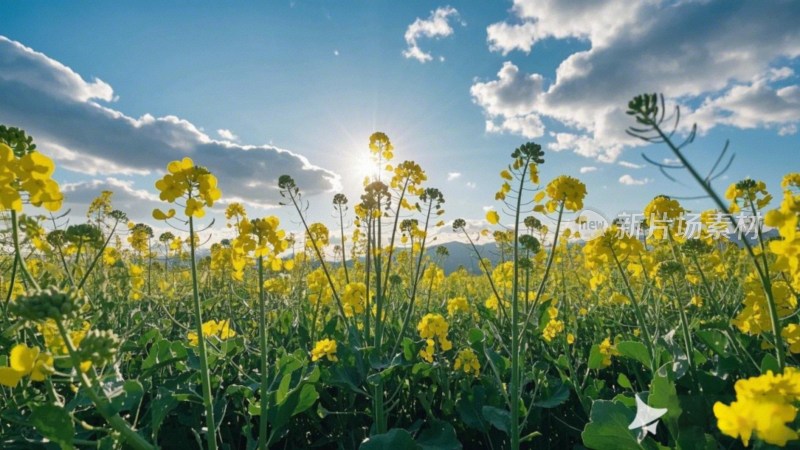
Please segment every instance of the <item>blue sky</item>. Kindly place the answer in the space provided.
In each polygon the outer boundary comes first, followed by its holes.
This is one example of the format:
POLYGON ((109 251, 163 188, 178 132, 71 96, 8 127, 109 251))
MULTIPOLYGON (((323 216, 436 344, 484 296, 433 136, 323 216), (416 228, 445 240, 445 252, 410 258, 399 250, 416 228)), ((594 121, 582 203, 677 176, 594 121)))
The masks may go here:
MULTIPOLYGON (((501 207, 493 200, 501 171, 515 147, 530 140, 544 145, 547 152, 542 174, 544 182, 562 173, 577 176, 589 186, 586 205, 612 216, 622 210, 639 210, 656 194, 690 195, 696 191, 669 181, 641 159, 642 150, 657 161, 669 156, 663 149, 639 147, 624 137, 626 100, 640 91, 662 91, 686 109, 687 121, 697 122, 703 134, 689 152, 701 167, 709 164, 727 138, 738 157, 719 188, 747 176, 764 179, 775 194, 782 174, 799 168, 800 72, 800 2, 675 1, 599 2, 540 0, 449 2, 412 1, 174 2, 21 2, 0 0, 0 16, 4 18, 0 44, 0 123, 25 127, 41 142, 41 150, 57 157, 59 180, 69 185, 68 200, 78 213, 93 195, 110 185, 135 220, 147 220, 158 169, 185 153, 219 174, 224 196, 247 201, 252 215, 277 214, 284 223, 295 219, 291 211, 272 207, 277 174, 294 171, 310 195, 312 219, 331 221, 329 202, 339 185, 354 203, 358 198, 369 134, 380 129, 393 139, 398 160, 415 159, 427 171, 430 185, 441 188, 447 200, 447 218, 483 219, 485 206, 501 207)), ((688 202, 688 209, 706 208, 702 202, 688 202)))

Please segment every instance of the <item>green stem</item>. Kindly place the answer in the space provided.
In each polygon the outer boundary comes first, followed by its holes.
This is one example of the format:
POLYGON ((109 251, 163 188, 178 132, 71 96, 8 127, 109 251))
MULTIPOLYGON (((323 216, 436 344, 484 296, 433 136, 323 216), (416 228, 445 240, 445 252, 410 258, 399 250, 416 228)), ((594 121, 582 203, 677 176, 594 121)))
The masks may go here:
POLYGON ((103 254, 109 243, 114 234, 116 228, 119 222, 120 221, 116 221, 110 232, 108 237, 98 252, 83 276, 77 285, 77 289, 81 289, 87 280, 89 275, 93 270, 100 258, 103 254))
POLYGON ((627 276, 613 248, 613 244, 609 244, 609 248, 616 265, 621 275, 630 299, 633 306, 635 315, 644 335, 644 341, 650 356, 650 368, 652 373, 655 373, 655 357, 656 357, 651 336, 638 301, 631 287, 627 276))
POLYGON ((268 341, 266 325, 266 313, 264 283, 263 256, 258 256, 259 303, 259 322, 260 366, 261 375, 260 384, 260 405, 259 428, 258 446, 260 450, 266 450, 267 446, 268 404, 268 385, 267 362, 268 341))
POLYGON ((21 252, 18 233, 18 221, 17 212, 13 209, 11 210, 12 232, 12 239, 15 252, 24 280, 30 285, 34 287, 34 289, 39 290, 40 288, 38 284, 31 275, 27 267, 21 252))
POLYGON ((194 231, 193 219, 190 215, 189 219, 190 237, 190 249, 193 303, 196 325, 196 331, 198 339, 198 350, 200 358, 201 368, 200 367, 203 396, 203 401, 206 413, 206 420, 207 432, 206 439, 209 450, 217 450, 216 433, 216 429, 214 417, 213 400, 211 388, 210 374, 208 363, 206 340, 203 331, 203 320, 202 309, 199 296, 196 263, 194 231))
POLYGON ((511 356, 512 368, 510 388, 511 430, 511 450, 518 450, 520 446, 520 436, 521 432, 520 415, 521 388, 520 383, 520 348, 521 344, 519 324, 519 254, 519 226, 521 203, 528 165, 531 158, 527 158, 523 164, 517 194, 514 221, 512 302, 511 307, 511 356))
MULTIPOLYGON (((746 238, 742 240, 755 266, 766 296, 771 326, 775 343, 778 364, 781 371, 785 366, 785 350, 781 334, 778 312, 771 285, 766 266, 762 269, 754 252, 752 246, 746 238)), ((719 196, 688 161, 676 145, 671 140, 661 129, 657 123, 651 121, 650 124, 679 160, 686 168, 692 176, 712 199, 718 208, 726 214, 729 221, 735 228, 737 224, 731 215, 728 208, 719 196)))

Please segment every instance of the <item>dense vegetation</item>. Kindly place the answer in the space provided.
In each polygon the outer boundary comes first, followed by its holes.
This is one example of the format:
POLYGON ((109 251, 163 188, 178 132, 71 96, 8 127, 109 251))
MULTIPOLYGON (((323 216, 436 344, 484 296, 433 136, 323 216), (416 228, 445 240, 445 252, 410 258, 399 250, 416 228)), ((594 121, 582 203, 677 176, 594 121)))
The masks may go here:
POLYGON ((155 236, 150 225, 129 223, 124 212, 113 209, 113 192, 103 192, 90 206, 83 221, 58 216, 64 196, 52 177, 54 165, 22 130, 0 127, 0 208, 4 217, 0 279, 3 313, 0 340, 0 440, 2 448, 342 448, 441 449, 478 448, 707 449, 794 444, 798 439, 797 405, 800 398, 798 295, 800 288, 800 173, 787 174, 774 201, 762 182, 746 179, 731 185, 722 197, 710 186, 719 168, 703 178, 684 154, 694 135, 675 143, 662 99, 648 94, 631 101, 628 112, 637 123, 631 134, 668 147, 717 208, 697 213, 694 222, 679 201, 659 195, 643 208, 643 223, 616 222, 595 236, 581 235, 565 223, 580 223, 587 187, 573 176, 549 174, 541 146, 530 142, 514 150, 506 168, 501 167, 497 199, 506 215, 493 210, 485 216, 494 229, 478 232, 498 243, 499 261, 493 263, 474 245, 478 236, 460 219, 444 224, 445 193, 427 185, 425 171, 413 161, 395 162, 394 148, 385 133, 374 133, 368 142, 377 170, 356 202, 337 193, 331 205, 308 204, 290 174, 277 179, 285 208, 293 208, 305 231, 302 238, 287 234, 276 217, 251 218, 242 204, 228 203, 225 215, 234 238, 218 242, 204 212, 224 197, 212 170, 188 158, 171 162, 156 186, 165 205, 152 214, 177 230, 155 236), (439 265, 449 256, 443 247, 428 253, 435 228, 451 226, 474 250, 481 272, 455 271, 446 275, 439 265), (751 238, 733 244, 724 231, 741 211, 757 218, 751 238), (306 221, 307 208, 331 208, 339 221, 328 225, 306 221), (651 427, 654 416, 629 429, 642 401, 661 414, 659 424, 651 427), (778 230, 776 240, 764 236, 765 226, 778 230))

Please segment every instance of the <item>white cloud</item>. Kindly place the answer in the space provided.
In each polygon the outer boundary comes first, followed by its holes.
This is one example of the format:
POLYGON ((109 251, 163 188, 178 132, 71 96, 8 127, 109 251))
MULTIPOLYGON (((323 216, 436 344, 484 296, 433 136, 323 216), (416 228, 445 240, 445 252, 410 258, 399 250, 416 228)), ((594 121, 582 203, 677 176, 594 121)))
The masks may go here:
POLYGON ((535 43, 547 38, 565 39, 576 38, 590 41, 594 45, 601 45, 621 31, 622 27, 632 24, 652 0, 636 2, 616 1, 598 1, 588 2, 581 0, 514 0, 513 12, 520 24, 510 24, 503 22, 492 24, 487 29, 487 38, 491 49, 506 54, 514 49, 529 52, 535 43))
POLYGON ((663 164, 670 165, 678 165, 680 164, 680 160, 676 158, 664 158, 662 161, 663 164))
POLYGON ((536 25, 531 22, 527 22, 520 24, 509 24, 504 22, 500 22, 490 25, 487 29, 488 40, 491 51, 500 51, 504 56, 513 50, 520 50, 529 53, 534 44, 536 32, 536 25))
POLYGON ((718 124, 723 124, 745 129, 778 125, 783 127, 792 126, 800 119, 800 86, 794 85, 778 88, 769 87, 767 78, 757 80, 750 84, 734 86, 724 94, 715 98, 707 98, 704 102, 692 115, 701 131, 705 131, 718 124))
MULTIPOLYGON (((616 0, 587 2, 579 0, 515 0, 510 21, 490 25, 486 30, 489 49, 505 54, 517 50, 529 52, 543 39, 578 39, 588 43, 588 49, 575 52, 560 62, 552 81, 537 73, 525 74, 509 61, 504 63, 496 80, 474 82, 471 91, 473 99, 495 123, 503 123, 506 118, 533 116, 554 120, 567 128, 554 145, 554 150, 571 150, 588 157, 608 161, 614 161, 624 148, 643 143, 626 135, 624 130, 634 122, 625 113, 627 103, 634 95, 659 90, 683 105, 683 123, 688 127, 695 121, 703 132, 721 124, 742 128, 770 128, 786 134, 800 123, 800 86, 793 66, 800 54, 800 2, 743 2, 646 0, 639 2, 616 0), (503 88, 514 95, 500 95, 503 88)), ((516 130, 498 125, 488 131, 522 134, 525 130, 518 126, 516 130)))
POLYGON ((544 135, 544 126, 539 116, 534 114, 530 114, 523 116, 515 116, 503 118, 500 122, 495 122, 494 118, 486 120, 486 131, 490 133, 496 133, 507 132, 523 136, 527 138, 535 138, 544 135))
POLYGON ((0 123, 23 128, 34 138, 43 152, 53 155, 61 169, 90 174, 143 174, 163 172, 169 161, 189 156, 197 163, 207 166, 218 177, 224 198, 238 198, 253 205, 267 207, 275 205, 279 200, 277 180, 281 174, 290 174, 307 194, 326 192, 340 187, 339 175, 314 165, 302 155, 269 145, 254 146, 214 140, 190 122, 174 116, 156 117, 146 114, 136 119, 93 100, 113 100, 113 91, 110 86, 99 80, 88 82, 66 66, 0 35, 0 123))
POLYGON ((448 172, 447 177, 447 181, 451 181, 459 178, 462 174, 459 172, 448 172))
MULTIPOLYGON (((406 58, 415 59, 420 62, 424 63, 433 59, 432 55, 420 49, 418 45, 418 39, 422 37, 431 38, 440 38, 452 35, 454 31, 449 22, 451 18, 458 18, 458 10, 449 6, 445 6, 432 11, 428 19, 417 18, 414 22, 409 25, 405 33, 404 37, 408 47, 403 53, 406 58)), ((439 61, 444 61, 441 57, 439 61)))
POLYGON ((593 158, 603 162, 614 162, 622 150, 622 145, 616 144, 606 146, 589 136, 570 133, 551 133, 551 137, 555 138, 555 142, 548 143, 547 147, 551 150, 558 152, 567 150, 571 150, 580 155, 589 158, 593 158))
POLYGON ((3 36, 0 36, 0 78, 0 82, 5 83, 13 82, 30 89, 40 90, 62 101, 69 100, 81 102, 87 102, 91 100, 100 100, 108 102, 114 100, 114 95, 112 87, 96 77, 92 82, 85 81, 81 76, 65 65, 3 36))
POLYGON ((579 168, 579 172, 582 174, 584 174, 596 171, 598 170, 598 168, 593 166, 587 166, 579 168))
POLYGON ((62 190, 65 196, 65 209, 71 209, 74 214, 79 216, 86 212, 89 204, 103 191, 113 191, 111 202, 113 207, 126 213, 130 220, 137 222, 151 221, 151 215, 154 208, 165 208, 164 203, 152 192, 134 187, 133 182, 119 179, 114 177, 108 177, 104 179, 97 179, 73 183, 67 183, 62 186, 62 190))
POLYGON ((339 53, 338 49, 335 49, 333 53, 334 53, 334 56, 338 56, 340 55, 340 51, 339 53))
POLYGON ((467 188, 474 189, 477 187, 477 184, 473 182, 468 182, 465 184, 467 188))
POLYGON ((637 164, 626 161, 619 161, 618 164, 624 167, 632 169, 640 169, 645 167, 645 165, 637 164))
POLYGON ((797 126, 794 124, 790 124, 784 126, 780 128, 778 134, 781 136, 786 136, 796 134, 798 130, 797 126))
POLYGON ((240 138, 231 131, 227 129, 219 129, 218 128, 217 133, 222 139, 228 140, 226 141, 237 142, 240 138))
POLYGON ((470 90, 474 102, 481 106, 487 115, 486 126, 486 132, 508 132, 531 138, 542 136, 544 132, 544 127, 538 115, 530 112, 536 107, 537 100, 542 92, 543 79, 539 74, 527 75, 521 74, 517 66, 506 61, 498 73, 498 79, 486 82, 478 82, 473 85, 470 90))
POLYGON ((641 179, 637 179, 628 174, 625 174, 619 178, 619 183, 626 185, 644 185, 652 182, 652 179, 646 178, 641 179))

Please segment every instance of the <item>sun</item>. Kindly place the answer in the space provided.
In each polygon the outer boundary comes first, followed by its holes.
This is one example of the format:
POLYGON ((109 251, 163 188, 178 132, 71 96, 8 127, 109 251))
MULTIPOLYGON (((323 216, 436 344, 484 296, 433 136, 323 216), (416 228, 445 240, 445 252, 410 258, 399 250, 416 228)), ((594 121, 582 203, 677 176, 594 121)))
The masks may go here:
POLYGON ((377 178, 381 171, 376 161, 372 157, 368 149, 364 151, 353 152, 349 162, 349 167, 345 167, 346 177, 351 178, 360 182, 367 178, 371 180, 377 178))

